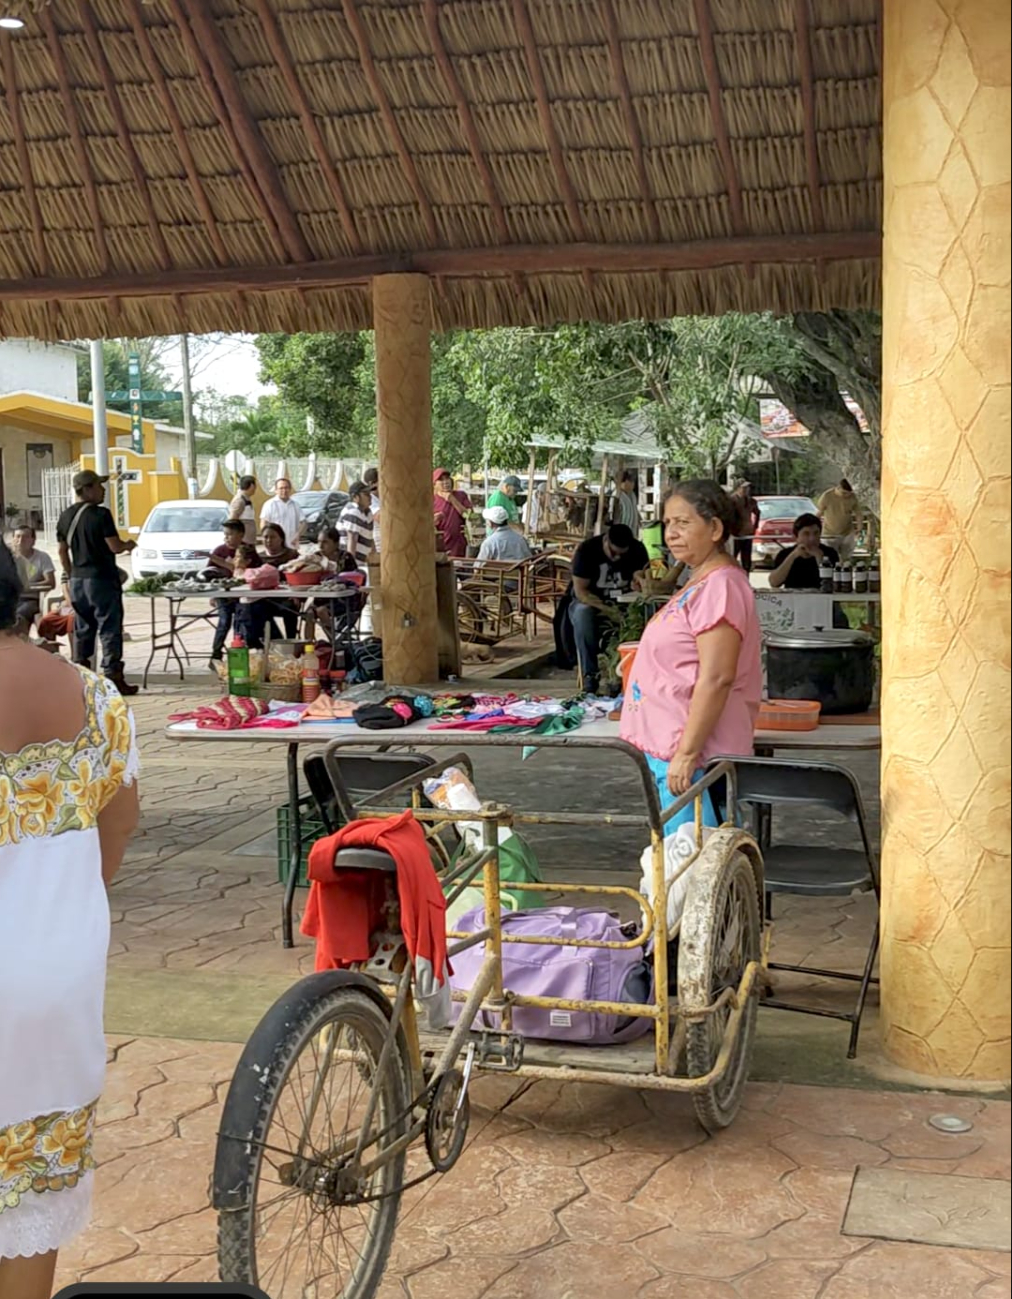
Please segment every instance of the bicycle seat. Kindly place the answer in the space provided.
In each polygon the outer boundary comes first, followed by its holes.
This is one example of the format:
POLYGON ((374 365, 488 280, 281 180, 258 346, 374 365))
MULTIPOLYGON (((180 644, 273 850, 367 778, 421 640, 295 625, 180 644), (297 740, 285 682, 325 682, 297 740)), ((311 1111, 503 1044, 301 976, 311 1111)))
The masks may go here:
POLYGON ((371 870, 396 874, 396 861, 387 851, 371 848, 348 848, 340 849, 335 855, 334 869, 371 870))

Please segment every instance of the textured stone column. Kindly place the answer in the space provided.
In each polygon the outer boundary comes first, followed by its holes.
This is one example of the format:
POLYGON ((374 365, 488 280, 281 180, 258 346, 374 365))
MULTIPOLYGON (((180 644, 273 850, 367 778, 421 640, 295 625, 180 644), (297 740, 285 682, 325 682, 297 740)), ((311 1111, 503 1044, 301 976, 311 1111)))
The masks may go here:
POLYGON ((882 800, 883 806, 883 1024, 885 1051, 899 1065, 937 1076, 996 1079, 1010 1076, 1009 769, 1009 557, 1010 553, 1009 246, 1010 118, 1008 5, 1000 0, 884 0, 884 365, 883 456, 884 628, 882 800))
POLYGON ((430 365, 430 291, 428 278, 422 275, 404 274, 375 277, 373 282, 380 490, 383 501, 381 559, 384 677, 389 683, 415 684, 437 680, 438 651, 434 529, 432 502, 432 463, 430 365))

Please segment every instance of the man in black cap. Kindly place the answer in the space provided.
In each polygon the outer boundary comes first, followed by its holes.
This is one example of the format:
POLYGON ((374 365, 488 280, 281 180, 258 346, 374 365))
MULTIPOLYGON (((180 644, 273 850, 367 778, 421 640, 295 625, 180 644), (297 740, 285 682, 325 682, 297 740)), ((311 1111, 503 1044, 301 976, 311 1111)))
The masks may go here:
POLYGON ((91 667, 97 638, 102 641, 102 673, 125 695, 135 695, 139 687, 127 683, 124 676, 122 580, 116 557, 134 550, 137 543, 120 539, 112 514, 103 504, 108 477, 87 469, 75 475, 72 483, 78 502, 64 511, 57 524, 58 547, 66 581, 68 575, 71 601, 75 614, 75 662, 91 667))

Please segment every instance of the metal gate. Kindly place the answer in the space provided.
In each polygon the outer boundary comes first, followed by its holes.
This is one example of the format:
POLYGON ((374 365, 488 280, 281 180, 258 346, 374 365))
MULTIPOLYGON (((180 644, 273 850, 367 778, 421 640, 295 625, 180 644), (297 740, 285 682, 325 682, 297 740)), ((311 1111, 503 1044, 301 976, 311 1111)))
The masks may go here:
POLYGON ((42 474, 42 489, 44 532, 48 538, 55 538, 58 519, 63 511, 76 500, 73 488, 73 476, 80 471, 81 465, 79 461, 68 465, 44 470, 42 474))

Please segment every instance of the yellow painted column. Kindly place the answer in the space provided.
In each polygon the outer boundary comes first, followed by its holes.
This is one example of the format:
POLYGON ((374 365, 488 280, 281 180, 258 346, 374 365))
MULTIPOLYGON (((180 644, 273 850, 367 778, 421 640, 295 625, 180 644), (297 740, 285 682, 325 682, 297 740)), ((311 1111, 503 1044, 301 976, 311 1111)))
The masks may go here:
POLYGON ((435 545, 432 500, 432 467, 430 341, 431 316, 429 280, 421 274, 401 274, 376 277, 373 283, 380 491, 383 502, 380 558, 381 562, 384 680, 398 684, 415 684, 437 680, 438 656, 435 545))
POLYGON ((1009 243, 1010 121, 1008 0, 884 0, 884 271, 883 546, 884 655, 882 705, 883 896, 881 961, 884 1046, 889 1057, 904 1067, 937 1076, 1000 1080, 1010 1075, 1010 720, 1009 519, 1010 505, 1009 243))

